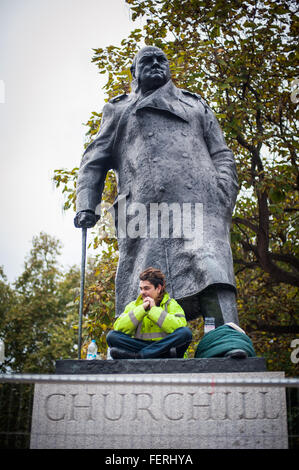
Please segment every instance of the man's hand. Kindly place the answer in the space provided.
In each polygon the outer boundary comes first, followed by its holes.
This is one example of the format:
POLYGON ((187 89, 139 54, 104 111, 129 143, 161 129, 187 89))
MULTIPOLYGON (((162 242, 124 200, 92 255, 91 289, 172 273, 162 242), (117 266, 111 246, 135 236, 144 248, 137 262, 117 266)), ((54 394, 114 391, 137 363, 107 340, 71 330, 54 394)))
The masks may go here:
POLYGON ((74 224, 76 228, 90 228, 94 226, 97 220, 96 216, 95 216, 94 212, 90 211, 91 210, 88 210, 84 211, 78 212, 74 220, 74 224))
POLYGON ((148 296, 143 299, 143 306, 144 310, 149 310, 153 307, 155 306, 155 302, 154 299, 148 296))

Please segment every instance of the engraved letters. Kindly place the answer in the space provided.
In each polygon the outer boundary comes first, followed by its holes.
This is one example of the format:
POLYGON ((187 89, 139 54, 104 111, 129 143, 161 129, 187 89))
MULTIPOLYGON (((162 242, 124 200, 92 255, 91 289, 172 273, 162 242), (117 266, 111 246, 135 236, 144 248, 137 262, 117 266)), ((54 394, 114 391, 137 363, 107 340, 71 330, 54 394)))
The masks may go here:
POLYGON ((138 412, 141 411, 146 411, 151 416, 153 420, 158 421, 158 420, 150 409, 151 406, 153 401, 153 398, 151 393, 134 393, 133 396, 134 394, 136 398, 135 411, 135 415, 133 419, 133 420, 137 420, 138 418, 138 412))
POLYGON ((89 398, 89 402, 86 404, 77 404, 76 399, 76 397, 80 394, 76 393, 78 394, 69 394, 72 398, 71 403, 71 412, 70 421, 75 420, 75 410, 78 409, 83 409, 87 411, 86 416, 86 420, 93 420, 92 415, 92 399, 94 395, 95 394, 86 394, 89 398))
POLYGON ((184 396, 184 394, 182 393, 176 392, 172 392, 165 395, 163 401, 163 408, 164 414, 166 418, 172 421, 175 421, 183 419, 184 415, 181 411, 182 407, 180 405, 184 396), (174 403, 174 396, 178 396, 180 398, 175 402, 175 406, 174 403), (176 413, 176 415, 173 414, 176 413), (171 412, 169 411, 172 410, 171 412))
POLYGON ((44 403, 45 415, 48 420, 54 422, 66 421, 70 422, 83 421, 101 421, 118 422, 122 420, 142 422, 157 422, 161 421, 176 422, 184 421, 192 423, 200 421, 249 420, 261 419, 274 420, 280 418, 280 410, 272 407, 273 392, 260 390, 252 391, 235 390, 231 391, 210 391, 206 390, 183 392, 176 391, 166 392, 160 396, 149 391, 129 393, 87 393, 83 392, 77 393, 53 393, 46 396, 44 403))
POLYGON ((61 397, 65 398, 65 394, 59 393, 54 393, 47 396, 45 402, 45 412, 48 419, 52 421, 57 421, 64 420, 65 416, 65 412, 63 410, 61 415, 57 414, 57 408, 58 410, 59 408, 59 399, 57 399, 57 397, 61 397), (50 411, 52 408, 56 411, 56 413, 55 414, 50 411), (52 401, 55 405, 52 407, 52 401), (53 398, 56 397, 55 399, 53 398))
MULTIPOLYGON (((115 404, 115 407, 119 407, 119 412, 116 416, 112 417, 108 415, 107 410, 107 408, 109 408, 108 402, 109 396, 111 394, 105 393, 103 394, 104 400, 104 416, 107 420, 114 421, 118 421, 123 416, 124 408, 124 398, 126 394, 124 393, 120 393, 118 403, 115 404)), ((111 405, 110 408, 114 408, 114 401, 111 401, 111 405)))
POLYGON ((196 393, 188 393, 188 394, 190 398, 190 412, 189 419, 190 421, 194 420, 195 421, 199 419, 199 417, 202 419, 206 420, 207 419, 211 419, 211 398, 212 392, 208 392, 208 393, 205 392, 200 394, 196 393), (196 397, 199 400, 196 404, 194 397, 196 397))
MULTIPOLYGON (((148 380, 136 381, 134 376, 124 376, 118 381, 102 379, 97 384, 83 380, 77 383, 36 384, 33 407, 30 448, 68 449, 72 448, 97 449, 157 449, 215 448, 219 449, 238 448, 243 449, 288 448, 287 413, 285 391, 282 387, 257 384, 243 385, 215 384, 214 374, 203 374, 199 376, 212 379, 208 385, 202 385, 188 380, 168 381, 156 380, 149 375, 148 380)), ((284 376, 282 372, 267 372, 259 376, 268 378, 284 376)), ((244 378, 257 378, 257 373, 244 373, 244 378)), ((219 377, 235 378, 235 373, 219 374, 219 377)), ((182 374, 178 377, 189 379, 190 375, 182 374)), ((169 463, 160 460, 156 463, 169 463)), ((161 377, 170 377, 161 373, 161 377)))

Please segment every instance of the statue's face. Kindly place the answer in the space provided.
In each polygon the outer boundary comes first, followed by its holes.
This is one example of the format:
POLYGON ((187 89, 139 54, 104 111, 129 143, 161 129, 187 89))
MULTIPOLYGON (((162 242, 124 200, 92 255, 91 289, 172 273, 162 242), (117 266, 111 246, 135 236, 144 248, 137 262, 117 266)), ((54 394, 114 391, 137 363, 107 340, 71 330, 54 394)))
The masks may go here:
POLYGON ((144 52, 138 60, 136 67, 136 75, 138 79, 141 86, 142 92, 158 88, 165 84, 169 80, 170 76, 169 64, 167 59, 165 55, 160 51, 156 50, 149 50, 144 52))

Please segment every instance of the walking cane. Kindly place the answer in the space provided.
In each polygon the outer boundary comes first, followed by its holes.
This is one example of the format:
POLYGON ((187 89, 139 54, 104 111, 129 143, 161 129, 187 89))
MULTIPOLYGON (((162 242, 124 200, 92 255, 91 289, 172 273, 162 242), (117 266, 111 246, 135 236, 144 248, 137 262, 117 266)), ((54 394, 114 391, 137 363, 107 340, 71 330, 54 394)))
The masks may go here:
POLYGON ((83 306, 84 295, 85 275, 86 253, 86 244, 87 232, 87 228, 82 228, 82 245, 81 266, 80 291, 80 297, 79 318, 79 322, 78 343, 78 358, 80 361, 81 357, 81 352, 82 328, 83 306))

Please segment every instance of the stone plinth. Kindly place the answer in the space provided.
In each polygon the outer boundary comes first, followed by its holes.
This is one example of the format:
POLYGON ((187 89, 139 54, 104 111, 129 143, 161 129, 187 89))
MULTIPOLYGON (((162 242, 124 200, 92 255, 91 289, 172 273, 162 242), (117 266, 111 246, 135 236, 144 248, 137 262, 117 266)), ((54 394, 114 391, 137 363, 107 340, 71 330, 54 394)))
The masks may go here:
POLYGON ((124 360, 62 360, 56 361, 56 374, 140 374, 173 373, 178 374, 182 373, 223 372, 259 372, 266 371, 266 360, 262 357, 257 357, 242 359, 228 358, 224 358, 178 359, 124 360))
MULTIPOLYGON (((284 388, 270 387, 197 385, 187 382, 200 374, 171 374, 172 378, 188 381, 180 384, 157 383, 158 378, 170 378, 169 373, 140 376, 144 383, 132 383, 131 378, 137 378, 135 374, 109 375, 109 380, 117 379, 115 383, 105 383, 106 375, 100 376, 104 381, 94 384, 36 384, 32 419, 31 448, 64 449, 82 448, 87 449, 260 449, 287 448, 288 442, 285 392, 284 388)), ((241 373, 201 373, 200 377, 215 380, 215 377, 228 379, 239 378, 284 378, 284 372, 243 372, 241 373)))

